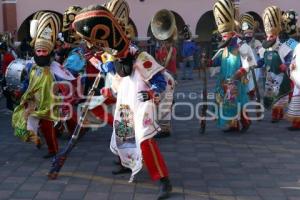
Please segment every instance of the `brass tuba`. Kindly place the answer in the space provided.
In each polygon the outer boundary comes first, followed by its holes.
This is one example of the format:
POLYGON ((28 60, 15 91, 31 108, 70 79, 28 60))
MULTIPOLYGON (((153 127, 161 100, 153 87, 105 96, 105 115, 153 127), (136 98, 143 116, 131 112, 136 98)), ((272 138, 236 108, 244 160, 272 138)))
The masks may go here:
POLYGON ((160 10, 154 15, 154 16, 151 21, 151 30, 155 38, 162 41, 172 39, 172 40, 176 40, 177 38, 177 30, 175 18, 174 14, 171 11, 164 9, 160 10))

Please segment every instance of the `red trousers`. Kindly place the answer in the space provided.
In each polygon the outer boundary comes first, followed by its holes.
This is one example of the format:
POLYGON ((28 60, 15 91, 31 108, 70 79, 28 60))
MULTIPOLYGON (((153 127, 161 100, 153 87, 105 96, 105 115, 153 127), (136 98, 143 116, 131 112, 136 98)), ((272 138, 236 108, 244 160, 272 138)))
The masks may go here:
POLYGON ((284 111, 283 107, 275 107, 273 108, 272 109, 272 119, 275 120, 279 120, 283 119, 284 115, 284 111))
POLYGON ((40 127, 41 131, 43 134, 45 138, 48 148, 48 152, 51 153, 57 153, 58 151, 58 144, 56 135, 54 127, 54 123, 51 121, 43 119, 40 119, 40 127))
POLYGON ((229 127, 235 129, 240 130, 240 125, 241 123, 242 127, 246 128, 250 126, 251 124, 251 122, 249 118, 247 113, 245 112, 241 112, 240 116, 240 120, 239 121, 237 120, 233 120, 231 121, 229 127))
POLYGON ((244 112, 241 112, 241 117, 240 121, 243 127, 249 127, 251 123, 250 119, 249 118, 248 113, 244 112))
POLYGON ((299 128, 300 130, 300 121, 298 120, 293 120, 292 125, 292 127, 297 128, 299 128))
POLYGON ((106 112, 104 107, 100 105, 101 106, 98 106, 92 110, 91 110, 94 115, 99 119, 103 121, 108 124, 108 125, 113 126, 113 121, 114 119, 112 114, 108 112, 106 112))
POLYGON ((249 90, 248 95, 250 100, 255 100, 256 96, 255 89, 254 89, 250 91, 249 90))
POLYGON ((147 168, 151 178, 154 181, 158 180, 164 177, 168 177, 169 175, 168 170, 163 157, 161 153, 155 140, 153 139, 147 139, 141 143, 141 149, 144 161, 145 164, 147 168))

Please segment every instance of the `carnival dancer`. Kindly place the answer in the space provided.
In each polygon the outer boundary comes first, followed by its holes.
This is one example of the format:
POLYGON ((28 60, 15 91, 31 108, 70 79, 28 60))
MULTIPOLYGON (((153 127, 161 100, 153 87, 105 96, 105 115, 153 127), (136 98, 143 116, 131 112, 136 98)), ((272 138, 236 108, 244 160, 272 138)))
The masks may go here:
POLYGON ((284 113, 284 108, 287 104, 289 99, 289 94, 291 91, 291 82, 287 74, 287 67, 284 60, 284 57, 280 56, 279 50, 280 48, 280 42, 278 36, 281 30, 281 12, 279 8, 275 6, 270 6, 265 9, 263 14, 263 18, 264 26, 267 37, 263 44, 265 50, 264 54, 264 66, 266 70, 266 79, 264 95, 264 106, 267 108, 272 108, 272 123, 275 123, 283 119, 284 113))
MULTIPOLYGON (((290 76, 294 83, 295 83, 296 79, 297 79, 297 75, 295 75, 295 72, 298 67, 299 63, 297 65, 297 55, 300 56, 299 52, 300 48, 298 44, 298 42, 293 39, 297 34, 297 19, 298 17, 296 12, 292 10, 290 10, 285 12, 282 16, 284 33, 281 33, 285 35, 285 36, 280 38, 285 40, 285 41, 281 46, 281 50, 282 54, 285 58, 286 65, 291 67, 290 68, 290 72, 291 76, 290 76), (293 59, 291 59, 291 55, 293 52, 293 59), (295 51, 297 50, 298 52, 295 51), (290 61, 293 60, 292 62, 290 61)), ((286 112, 287 118, 292 124, 289 128, 287 129, 291 131, 300 130, 300 89, 299 85, 295 84, 294 85, 293 92, 291 100, 289 104, 287 114, 286 112)), ((300 78, 298 75, 298 79, 300 78)))
POLYGON ((60 26, 60 21, 58 16, 52 13, 44 12, 39 19, 32 22, 31 25, 31 35, 33 39, 34 49, 34 62, 30 70, 29 77, 29 84, 27 90, 23 95, 19 106, 14 111, 12 118, 12 125, 15 130, 15 135, 26 141, 33 141, 39 148, 40 144, 40 139, 38 135, 38 128, 44 134, 48 148, 48 152, 43 158, 49 158, 55 155, 59 149, 54 127, 54 121, 58 119, 57 110, 55 107, 57 100, 55 97, 53 85, 54 81, 54 76, 51 68, 59 64, 51 61, 51 56, 60 26))
MULTIPOLYGON (((121 60, 115 63, 115 69, 118 76, 122 77, 118 86, 116 108, 114 118, 114 129, 111 141, 111 148, 112 152, 119 156, 123 167, 114 172, 116 173, 123 173, 125 167, 132 169, 132 177, 142 169, 142 161, 143 159, 153 180, 160 180, 161 184, 158 199, 167 198, 172 188, 169 180, 167 167, 155 141, 152 137, 159 131, 159 127, 156 123, 155 118, 155 106, 153 102, 156 93, 164 90, 166 85, 165 79, 160 72, 163 68, 150 55, 145 52, 140 52, 135 48, 129 47, 129 41, 121 27, 110 12, 105 7, 97 5, 83 9, 81 13, 76 16, 74 24, 76 31, 87 41, 95 46, 102 48, 102 46, 118 51, 115 56, 121 60), (104 34, 103 30, 109 31, 113 34, 104 34)), ((119 11, 128 17, 129 5, 124 1, 109 1, 107 5, 118 5, 123 10, 119 11)))
MULTIPOLYGON (((84 68, 86 65, 86 61, 84 55, 84 49, 80 46, 81 40, 80 36, 78 36, 72 26, 72 24, 75 18, 76 14, 82 10, 82 8, 78 6, 70 6, 64 11, 63 18, 63 26, 60 39, 62 40, 63 44, 60 48, 56 49, 56 55, 62 64, 64 69, 68 70, 75 77, 74 80, 70 80, 69 84, 64 84, 64 82, 58 84, 59 89, 65 103, 61 108, 61 112, 62 118, 67 119, 60 122, 59 132, 66 132, 71 135, 77 124, 77 116, 76 107, 83 95, 83 83, 84 83, 81 79, 84 72, 84 68), (66 128, 68 130, 62 130, 66 128)), ((67 80, 59 80, 62 81, 69 81, 67 80)))
POLYGON ((213 7, 214 14, 218 29, 222 36, 223 41, 220 43, 219 48, 221 48, 217 53, 214 60, 214 66, 220 66, 220 73, 217 80, 216 93, 216 101, 218 105, 218 125, 221 127, 227 127, 224 132, 246 131, 250 125, 250 121, 244 109, 244 105, 248 102, 247 87, 246 75, 251 65, 249 62, 253 57, 253 53, 250 46, 245 43, 240 46, 241 40, 236 35, 234 31, 235 26, 234 19, 234 8, 231 1, 227 0, 219 0, 213 7), (240 122, 242 126, 240 129, 240 122))
MULTIPOLYGON (((259 61, 259 51, 262 47, 262 45, 260 41, 256 39, 255 40, 254 34, 256 26, 256 23, 252 15, 248 13, 245 13, 241 15, 240 19, 241 29, 243 37, 244 42, 246 42, 251 48, 253 52, 254 58, 253 64, 255 64, 255 65, 250 67, 256 67, 257 65, 257 61, 259 61)), ((248 93, 250 99, 253 101, 258 94, 255 94, 255 83, 253 78, 254 78, 251 72, 249 72, 247 76, 249 82, 248 85, 249 92, 248 93)), ((260 79, 261 75, 261 68, 254 68, 256 81, 258 83, 260 79)))

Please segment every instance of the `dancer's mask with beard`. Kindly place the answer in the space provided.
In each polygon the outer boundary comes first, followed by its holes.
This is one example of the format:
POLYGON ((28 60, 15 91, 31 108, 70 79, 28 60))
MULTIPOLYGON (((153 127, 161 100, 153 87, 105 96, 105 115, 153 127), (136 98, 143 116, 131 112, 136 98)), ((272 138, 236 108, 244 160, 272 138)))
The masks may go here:
POLYGON ((263 48, 267 49, 268 48, 272 47, 276 42, 276 37, 275 39, 269 40, 265 40, 262 44, 263 48))
POLYGON ((51 66, 50 65, 51 59, 51 55, 49 54, 45 56, 37 56, 35 53, 34 58, 34 60, 37 65, 41 67, 51 66))
POLYGON ((228 46, 232 40, 232 37, 226 40, 223 40, 219 43, 218 48, 221 49, 219 48, 224 48, 228 46))

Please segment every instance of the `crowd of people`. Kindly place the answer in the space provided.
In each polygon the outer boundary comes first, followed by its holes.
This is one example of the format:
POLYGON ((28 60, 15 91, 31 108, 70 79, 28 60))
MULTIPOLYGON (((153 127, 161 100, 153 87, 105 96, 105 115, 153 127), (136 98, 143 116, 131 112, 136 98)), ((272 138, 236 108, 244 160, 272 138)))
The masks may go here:
POLYGON ((300 73, 300 47, 294 38, 297 33, 297 14, 293 11, 282 12, 277 6, 270 6, 264 10, 263 16, 266 38, 262 43, 254 37, 256 24, 253 17, 246 13, 241 15, 239 28, 235 22, 234 6, 230 0, 217 0, 213 9, 220 40, 214 56, 210 60, 192 39, 192 34, 187 24, 182 31, 175 29, 165 38, 154 35, 161 45, 153 57, 132 43, 132 27, 128 26, 129 20, 129 4, 124 0, 112 0, 102 5, 92 5, 85 8, 70 6, 64 13, 62 23, 58 16, 52 12, 40 11, 35 14, 30 24, 31 41, 24 40, 21 47, 23 52, 31 52, 19 56, 24 60, 20 60, 5 40, 0 43, 1 65, 2 75, 6 75, 2 84, 7 101, 7 108, 12 110, 12 125, 15 131, 15 135, 25 142, 33 142, 38 149, 42 146, 41 133, 44 137, 49 150, 44 159, 55 157, 59 151, 57 137, 64 131, 71 137, 74 130, 79 130, 81 137, 88 129, 86 115, 80 112, 83 104, 88 101, 88 115, 97 124, 104 123, 113 128, 110 146, 111 151, 117 156, 117 167, 112 174, 131 173, 131 181, 145 164, 152 179, 161 181, 160 188, 157 200, 169 197, 172 187, 167 166, 154 138, 171 136, 171 113, 176 79, 192 80, 193 70, 196 65, 194 55, 199 54, 206 66, 211 66, 217 77, 215 90, 218 113, 216 117, 217 124, 227 132, 246 132, 251 124, 246 106, 250 102, 256 102, 258 118, 266 107, 272 109, 272 123, 277 123, 286 116, 291 122, 290 131, 300 131, 300 73), (184 39, 181 49, 177 49, 175 45, 177 31, 181 32, 184 39), (177 67, 177 56, 179 52, 182 58, 182 76, 178 78, 177 67), (265 85, 261 101, 259 85, 265 85), (17 69, 21 69, 21 73, 17 73, 17 69))

